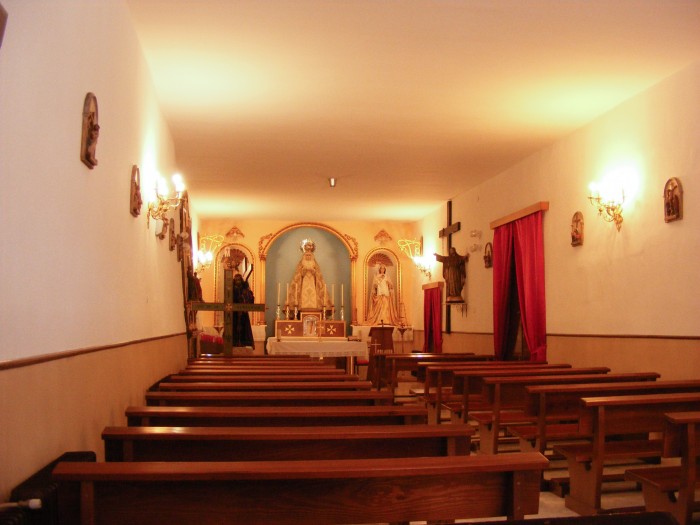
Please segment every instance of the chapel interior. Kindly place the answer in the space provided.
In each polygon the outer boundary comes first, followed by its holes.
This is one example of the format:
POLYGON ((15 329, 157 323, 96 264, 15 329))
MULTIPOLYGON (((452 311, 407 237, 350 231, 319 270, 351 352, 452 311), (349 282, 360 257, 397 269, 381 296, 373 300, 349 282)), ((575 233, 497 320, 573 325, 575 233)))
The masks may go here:
MULTIPOLYGON (((104 0, 0 0, 0 227, 5 240, 0 276, 0 504, 9 501, 12 488, 67 451, 94 451, 104 461, 103 427, 124 424, 124 407, 141 404, 145 390, 203 353, 261 356, 286 339, 322 343, 323 335, 367 348, 371 343, 396 352, 471 353, 515 360, 540 360, 580 367, 608 367, 612 373, 656 372, 664 381, 700 378, 700 214, 700 2, 689 0, 408 1, 104 0), (504 253, 497 229, 536 214, 540 223, 524 244, 537 246, 538 336, 524 335, 533 311, 511 302, 506 315, 493 290, 518 295, 519 277, 500 289, 504 253), (251 293, 249 342, 234 339, 234 301, 227 290, 238 273, 251 293), (505 342, 493 325, 513 314, 505 342), (455 268, 451 253, 461 260, 461 285, 454 290, 455 268), (431 307, 431 289, 441 295, 431 307)), ((576 515, 550 494, 557 515, 576 515)))

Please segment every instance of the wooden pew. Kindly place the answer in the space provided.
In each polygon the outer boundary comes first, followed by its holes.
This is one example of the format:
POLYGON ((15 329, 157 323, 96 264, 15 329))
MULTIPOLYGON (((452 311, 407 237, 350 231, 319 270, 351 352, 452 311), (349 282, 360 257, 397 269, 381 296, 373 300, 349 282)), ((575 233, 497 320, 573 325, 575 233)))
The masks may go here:
POLYGON ((664 438, 664 457, 671 458, 680 457, 680 465, 626 470, 626 478, 641 484, 646 509, 650 511, 662 511, 672 513, 681 525, 690 525, 693 521, 693 512, 700 512, 700 501, 696 500, 695 493, 699 486, 697 470, 700 453, 700 412, 674 412, 666 414, 664 438))
MULTIPOLYGON (((457 370, 453 372, 452 385, 452 392, 453 396, 448 407, 453 413, 453 420, 460 416, 462 421, 467 421, 469 409, 482 408, 485 392, 484 380, 488 377, 510 377, 533 376, 531 370, 485 370, 457 370)), ((535 374, 539 376, 549 375, 554 376, 574 375, 599 376, 607 375, 611 369, 605 367, 582 367, 578 368, 568 368, 554 369, 535 374)), ((441 398, 441 404, 446 402, 441 398)), ((483 409, 489 409, 487 404, 483 409)))
MULTIPOLYGON (((534 419, 524 412, 524 406, 527 386, 549 384, 571 384, 591 382, 607 383, 611 382, 625 382, 654 381, 660 376, 657 372, 640 372, 621 374, 566 374, 537 375, 533 376, 519 375, 483 377, 483 395, 481 404, 478 410, 469 412, 469 418, 479 423, 480 451, 488 453, 498 453, 498 438, 501 430, 505 425, 528 424, 534 423, 534 419)), ((566 372, 577 369, 567 369, 566 372)))
POLYGON ((418 363, 429 360, 439 362, 461 361, 484 362, 492 361, 495 357, 488 355, 478 355, 471 353, 447 353, 443 354, 425 353, 413 353, 409 354, 397 353, 378 353, 373 356, 374 362, 372 366, 375 371, 374 377, 372 379, 378 389, 385 385, 389 387, 392 391, 396 389, 398 374, 401 371, 409 371, 413 373, 417 373, 417 367, 418 363))
POLYGON ((218 383, 227 382, 248 382, 275 381, 279 382, 292 381, 360 381, 359 376, 354 374, 296 374, 292 373, 286 374, 266 374, 244 375, 212 374, 173 374, 167 377, 167 382, 214 382, 218 383))
POLYGON ((177 375, 208 375, 231 376, 254 375, 302 374, 305 375, 313 374, 332 375, 344 375, 348 373, 345 370, 337 368, 312 366, 308 367, 298 367, 257 366, 255 367, 240 367, 230 368, 226 367, 216 368, 186 369, 180 370, 177 375))
POLYGON ((647 438, 649 433, 663 433, 665 426, 665 413, 671 412, 700 410, 700 393, 679 393, 582 398, 579 428, 580 434, 592 436, 589 443, 554 445, 554 450, 567 459, 570 481, 570 492, 565 501, 567 507, 582 515, 591 515, 601 512, 601 497, 604 465, 606 461, 657 458, 661 457, 663 440, 647 438), (639 438, 640 433, 646 437, 639 438))
MULTIPOLYGON (((570 365, 554 365, 541 364, 528 366, 500 364, 493 362, 477 364, 466 364, 462 362, 456 362, 452 364, 433 364, 424 367, 419 363, 419 377, 422 372, 425 379, 423 390, 412 389, 412 393, 422 399, 431 410, 431 422, 439 422, 440 414, 440 408, 443 403, 460 400, 460 396, 452 397, 452 386, 454 379, 454 374, 458 372, 481 372, 496 375, 513 373, 519 375, 546 373, 555 373, 550 371, 570 369, 570 365)), ((596 369, 596 373, 603 373, 601 369, 596 369)))
POLYGON ((145 393, 146 403, 151 406, 294 406, 299 406, 390 405, 395 401, 393 393, 386 391, 365 390, 353 391, 300 391, 250 391, 228 392, 165 392, 155 391, 145 393))
MULTIPOLYGON (((238 462, 112 462, 86 464, 60 463, 53 472, 61 493, 70 495, 80 490, 81 525, 151 525, 155 523, 212 525, 231 524, 277 524, 281 525, 429 521, 502 516, 517 520, 539 511, 539 476, 549 462, 540 453, 516 453, 507 455, 487 457, 478 456, 422 457, 409 460, 392 458, 335 460, 238 462)), ((65 504, 61 511, 69 515, 76 510, 65 504)), ((60 501, 75 501, 67 496, 60 501)))
POLYGON ((621 512, 609 515, 579 516, 532 518, 521 520, 495 521, 491 520, 485 521, 471 522, 472 524, 505 525, 678 525, 678 523, 671 514, 663 512, 643 512, 621 512))
POLYGON ((470 439, 474 429, 469 425, 417 425, 395 426, 372 425, 368 426, 265 427, 106 427, 102 433, 106 461, 247 461, 386 458, 407 458, 456 455, 470 455, 470 439))
POLYGON ((417 363, 416 381, 422 383, 429 383, 433 385, 437 384, 437 380, 443 371, 448 375, 443 377, 443 386, 449 386, 449 375, 452 371, 464 368, 473 368, 477 367, 488 369, 492 367, 505 368, 505 369, 523 367, 554 368, 570 368, 571 364, 551 364, 540 361, 480 361, 457 360, 448 362, 432 361, 425 361, 417 363), (433 373, 428 375, 428 369, 433 373))
POLYGON ((334 425, 384 425, 423 424, 427 422, 427 409, 416 405, 381 405, 377 406, 262 406, 230 407, 214 406, 186 407, 182 406, 164 407, 127 407, 126 411, 127 421, 130 426, 142 425, 159 426, 309 426, 334 425))
POLYGON ((314 390, 368 390, 372 388, 371 381, 268 381, 263 380, 255 382, 194 382, 190 383, 160 382, 157 387, 161 391, 266 391, 301 390, 305 391, 314 390))
POLYGON ((544 453, 549 439, 578 439, 582 437, 578 432, 578 422, 580 399, 584 397, 594 397, 620 395, 637 395, 657 393, 692 392, 700 392, 700 380, 647 381, 636 382, 565 384, 526 386, 524 415, 536 419, 535 425, 519 425, 508 430, 520 439, 522 451, 538 451, 544 453))

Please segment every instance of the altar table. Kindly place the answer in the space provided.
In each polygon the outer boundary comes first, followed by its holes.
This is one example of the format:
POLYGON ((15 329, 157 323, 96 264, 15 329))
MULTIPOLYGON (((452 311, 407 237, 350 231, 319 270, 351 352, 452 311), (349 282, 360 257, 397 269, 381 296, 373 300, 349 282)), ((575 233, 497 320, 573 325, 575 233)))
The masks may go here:
POLYGON ((308 355, 319 359, 327 357, 346 357, 346 370, 350 373, 352 373, 355 358, 359 357, 368 358, 368 352, 367 343, 362 341, 332 340, 325 339, 321 341, 317 338, 311 339, 307 338, 289 339, 282 339, 278 341, 276 338, 268 338, 267 343, 267 353, 273 355, 279 354, 284 355, 308 355))

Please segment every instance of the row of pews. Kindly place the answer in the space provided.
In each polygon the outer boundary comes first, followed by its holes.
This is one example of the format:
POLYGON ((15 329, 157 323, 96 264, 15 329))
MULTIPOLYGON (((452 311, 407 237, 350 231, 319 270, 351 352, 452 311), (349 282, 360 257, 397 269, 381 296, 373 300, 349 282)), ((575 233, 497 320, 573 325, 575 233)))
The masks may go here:
POLYGON ((52 473, 59 486, 60 523, 100 524, 271 523, 287 524, 330 523, 407 523, 412 521, 447 522, 460 518, 505 517, 512 520, 538 513, 541 474, 549 462, 539 451, 487 455, 470 453, 475 427, 462 421, 447 425, 429 422, 429 409, 419 404, 395 404, 392 390, 376 389, 372 382, 307 358, 240 357, 195 360, 146 391, 143 405, 125 407, 125 425, 105 427, 103 431, 105 462, 60 462, 52 473))
MULTIPOLYGON (((655 372, 613 373, 606 367, 575 368, 567 364, 474 362, 467 358, 446 360, 433 356, 425 358, 414 357, 412 370, 421 386, 411 389, 429 412, 429 422, 444 426, 471 424, 476 430, 471 440, 481 456, 508 456, 513 449, 520 452, 535 451, 553 459, 561 458, 566 461, 568 477, 554 479, 555 491, 566 497, 566 507, 582 515, 591 516, 624 510, 603 508, 601 502, 604 484, 610 481, 632 480, 642 487, 646 510, 670 513, 682 524, 691 524, 693 512, 700 511, 700 504, 694 499, 698 486, 696 472, 700 437, 696 434, 700 420, 700 380, 664 380, 655 372), (607 473, 611 464, 660 463, 665 465, 633 468, 614 474, 607 473)), ((411 357, 405 355, 400 358, 404 368, 411 357)), ((395 378, 390 374, 385 379, 393 387, 395 378)))

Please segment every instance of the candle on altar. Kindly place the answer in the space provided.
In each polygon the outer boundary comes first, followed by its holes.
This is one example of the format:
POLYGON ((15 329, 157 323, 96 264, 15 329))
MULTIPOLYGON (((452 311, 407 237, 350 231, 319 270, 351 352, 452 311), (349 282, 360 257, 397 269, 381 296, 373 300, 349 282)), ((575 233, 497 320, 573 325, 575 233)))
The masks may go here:
POLYGON ((332 291, 331 302, 331 306, 334 306, 335 304, 335 284, 332 284, 332 291))
POLYGON ((341 309, 344 305, 344 285, 345 284, 341 283, 341 309))
POLYGON ((280 302, 280 282, 278 282, 277 299, 277 303, 279 306, 280 302))
POLYGON ((286 285, 286 289, 285 304, 288 304, 289 296, 289 284, 287 281, 286 285))

